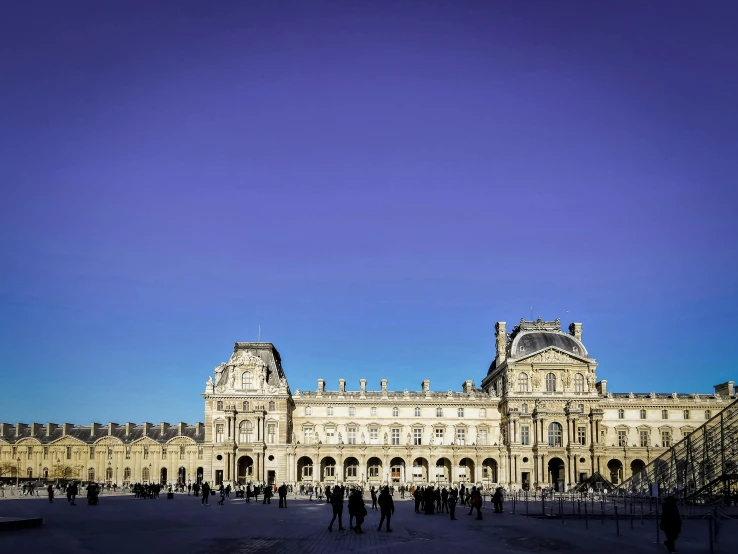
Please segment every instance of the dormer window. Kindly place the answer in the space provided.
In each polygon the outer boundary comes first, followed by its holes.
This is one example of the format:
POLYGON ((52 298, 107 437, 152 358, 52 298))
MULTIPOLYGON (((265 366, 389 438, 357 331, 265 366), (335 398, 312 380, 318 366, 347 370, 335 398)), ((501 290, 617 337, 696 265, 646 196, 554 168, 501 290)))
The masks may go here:
POLYGON ((252 377, 251 373, 249 371, 245 371, 242 375, 242 388, 246 390, 250 390, 253 388, 252 377))

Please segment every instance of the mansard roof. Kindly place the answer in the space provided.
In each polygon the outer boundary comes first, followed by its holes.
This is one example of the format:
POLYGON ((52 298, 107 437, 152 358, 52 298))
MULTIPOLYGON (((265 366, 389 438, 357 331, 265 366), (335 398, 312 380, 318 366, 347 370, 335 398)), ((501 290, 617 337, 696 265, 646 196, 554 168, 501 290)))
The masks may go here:
POLYGON ((105 425, 95 424, 88 426, 79 426, 68 424, 18 424, 0 423, 0 440, 10 443, 15 443, 26 438, 34 438, 42 444, 49 444, 65 437, 70 437, 90 445, 106 437, 113 437, 119 439, 122 443, 129 444, 145 437, 163 444, 179 436, 188 437, 198 443, 205 443, 205 430, 202 422, 194 425, 182 424, 182 433, 180 433, 180 425, 161 424, 157 425, 146 423, 140 425, 132 424, 119 425, 114 423, 105 425))

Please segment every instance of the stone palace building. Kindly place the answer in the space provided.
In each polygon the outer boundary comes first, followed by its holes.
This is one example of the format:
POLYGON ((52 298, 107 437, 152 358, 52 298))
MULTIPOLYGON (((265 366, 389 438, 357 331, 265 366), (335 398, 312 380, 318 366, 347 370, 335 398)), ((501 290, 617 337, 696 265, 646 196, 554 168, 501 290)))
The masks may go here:
POLYGON ((277 349, 270 343, 237 342, 229 360, 216 367, 204 390, 204 424, 115 424, 0 424, 0 479, 30 478, 95 480, 120 484, 139 482, 187 483, 197 480, 215 483, 273 482, 355 483, 473 483, 517 489, 547 485, 563 491, 597 471, 614 483, 624 480, 723 409, 735 395, 732 381, 714 387, 714 393, 614 393, 607 390, 607 380, 597 380, 597 363, 582 343, 582 324, 573 323, 563 332, 559 321, 521 321, 508 333, 504 321, 496 324, 496 355, 479 387, 471 379, 463 382, 461 391, 432 391, 430 380, 423 380, 419 391, 392 391, 382 378, 379 390, 367 388, 367 381, 361 378, 358 390, 348 390, 342 378, 333 390, 320 378, 314 391, 291 390, 277 349))

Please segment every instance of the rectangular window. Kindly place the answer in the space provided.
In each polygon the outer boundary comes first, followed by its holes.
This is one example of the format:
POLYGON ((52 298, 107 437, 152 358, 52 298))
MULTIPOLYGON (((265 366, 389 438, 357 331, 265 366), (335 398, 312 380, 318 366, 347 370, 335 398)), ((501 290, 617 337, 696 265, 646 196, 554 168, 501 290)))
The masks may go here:
POLYGON ((465 445, 465 435, 466 437, 465 429, 461 428, 457 430, 456 435, 457 441, 457 445, 465 445))
POLYGON ((327 407, 327 415, 329 416, 333 416, 333 407, 327 407))
POLYGON ((442 428, 436 428, 435 431, 435 440, 436 444, 441 445, 443 444, 444 436, 444 429, 442 428))
POLYGON ((303 475, 306 477, 312 477, 313 472, 312 471, 312 465, 305 465, 303 468, 303 475))
POLYGON ((112 447, 108 447, 107 452, 107 456, 109 460, 112 459, 113 455, 113 451, 112 447))
MULTIPOLYGON (((149 457, 149 448, 148 446, 144 446, 143 449, 143 457, 144 459, 148 459, 149 457)), ((94 450, 91 449, 90 453, 91 455, 91 459, 94 459, 94 450)))
POLYGON ((379 477, 379 467, 377 466, 370 466, 368 469, 368 474, 370 478, 375 478, 379 477))
POLYGON ((350 408, 349 406, 349 416, 354 416, 355 414, 355 407, 351 406, 350 408))
POLYGON ((44 447, 43 450, 43 459, 48 459, 48 455, 49 451, 48 447, 44 447))
POLYGON ((329 444, 334 444, 335 434, 335 429, 333 428, 326 428, 326 443, 329 444))
POLYGON ((161 453, 161 458, 162 460, 166 460, 167 458, 167 451, 166 447, 163 447, 161 453))
POLYGON ((267 426, 268 442, 272 444, 276 442, 276 424, 270 424, 267 426))
POLYGON ((223 442, 224 438, 224 424, 216 424, 216 442, 219 443, 223 442))
POLYGON ((223 409, 223 402, 221 401, 217 401, 216 404, 216 408, 218 411, 222 411, 223 409))
POLYGON ((357 478, 357 466, 353 465, 354 466, 348 466, 346 471, 347 477, 357 478))
POLYGON ((394 428, 392 429, 391 430, 391 440, 392 440, 391 444, 394 445, 400 445, 400 429, 398 428, 394 428))
POLYGON ((32 448, 29 447, 27 450, 27 459, 30 460, 32 459, 32 455, 33 451, 32 448))
POLYGON ((370 415, 372 416, 376 416, 377 414, 377 408, 375 407, 371 407, 370 410, 370 415))
POLYGON ((417 429, 413 429, 413 444, 416 445, 421 445, 422 443, 422 429, 416 428, 417 429))
POLYGON ((485 408, 481 408, 479 413, 479 417, 481 418, 485 418, 486 416, 486 410, 485 408))
POLYGON ((377 444, 378 442, 378 428, 371 428, 369 429, 370 439, 370 443, 373 444, 377 444))
POLYGON ((443 409, 439 407, 439 408, 436 409, 436 417, 443 417, 443 409))
POLYGON ((524 445, 530 445, 530 430, 529 426, 525 425, 524 425, 520 427, 521 440, 521 444, 524 445))
POLYGON ((664 409, 663 411, 662 409, 662 419, 668 419, 668 410, 664 409))
POLYGON ((305 415, 308 416, 312 415, 312 409, 310 406, 306 406, 305 409, 305 415))
POLYGON ((619 447, 623 447, 627 446, 627 431, 623 430, 619 430, 617 431, 618 439, 618 445, 619 447))
POLYGON ((648 431, 644 430, 641 430, 639 434, 640 442, 640 447, 648 447, 649 445, 649 435, 648 431))
POLYGON ((355 445, 356 443, 356 428, 352 427, 348 429, 348 444, 351 445, 355 445))
POLYGON ((671 433, 668 431, 662 431, 661 434, 662 443, 662 447, 666 448, 671 446, 671 433))
POLYGON ((313 430, 312 428, 305 428, 304 430, 304 434, 305 444, 312 444, 313 430))
POLYGON ((324 475, 327 477, 334 477, 335 475, 335 466, 326 466, 324 471, 324 475))
POLYGON ((586 426, 579 426, 577 429, 577 442, 581 445, 586 445, 586 426))
POLYGON ((690 419, 690 411, 687 409, 686 408, 683 412, 684 419, 686 420, 690 419))
POLYGON ((130 446, 126 446, 126 448, 125 455, 126 459, 130 459, 131 455, 131 448, 130 446))
POLYGON ((72 458, 72 448, 70 447, 66 447, 66 458, 67 460, 71 460, 72 458))
POLYGON ((478 444, 483 446, 487 445, 487 430, 479 430, 478 433, 478 444))
POLYGON ((198 447, 197 458, 200 460, 204 459, 203 458, 203 449, 202 447, 198 447))
POLYGON ((12 458, 15 459, 16 457, 17 447, 13 446, 11 452, 12 458))
POLYGON ((457 414, 458 412, 458 417, 463 418, 464 416, 464 408, 458 408, 457 414))
POLYGON ((186 451, 185 446, 180 446, 179 457, 180 460, 184 460, 186 451))

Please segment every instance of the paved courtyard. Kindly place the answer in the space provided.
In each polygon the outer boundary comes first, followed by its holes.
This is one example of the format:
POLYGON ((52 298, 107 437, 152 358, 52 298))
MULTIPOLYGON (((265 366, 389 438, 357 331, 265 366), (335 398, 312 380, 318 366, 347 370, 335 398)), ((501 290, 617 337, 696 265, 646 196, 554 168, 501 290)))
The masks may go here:
MULTIPOLYGON (((397 554, 419 552, 426 554, 473 551, 494 552, 597 552, 662 553, 666 551, 663 545, 655 543, 655 522, 636 523, 631 530, 629 522, 620 522, 621 536, 616 536, 614 521, 590 520, 588 529, 579 520, 542 520, 509 513, 493 514, 485 504, 484 520, 477 521, 463 510, 457 510, 458 521, 451 521, 446 514, 431 516, 415 514, 412 502, 397 499, 392 533, 377 532, 378 512, 370 511, 364 526, 365 534, 357 535, 350 530, 327 532, 332 510, 324 503, 290 498, 288 509, 279 509, 276 501, 269 505, 232 499, 222 507, 213 502, 207 507, 201 506, 199 499, 177 494, 173 500, 138 500, 130 496, 103 496, 98 506, 89 507, 83 497, 74 508, 62 497, 51 504, 45 499, 0 499, 0 516, 40 516, 45 520, 42 528, 17 531, 0 532, 0 552, 52 552, 60 554, 116 553, 245 554, 254 552, 287 553, 356 552, 397 554)), ((680 553, 708 553, 707 520, 686 520, 679 548, 680 553)), ((728 538, 738 531, 735 521, 724 521, 721 526, 720 543, 715 546, 716 553, 733 552, 728 538)), ((344 525, 348 528, 348 512, 344 506, 344 525)))

